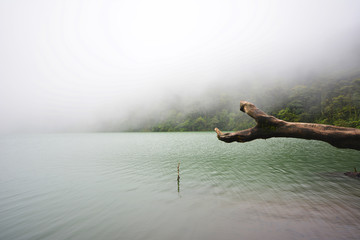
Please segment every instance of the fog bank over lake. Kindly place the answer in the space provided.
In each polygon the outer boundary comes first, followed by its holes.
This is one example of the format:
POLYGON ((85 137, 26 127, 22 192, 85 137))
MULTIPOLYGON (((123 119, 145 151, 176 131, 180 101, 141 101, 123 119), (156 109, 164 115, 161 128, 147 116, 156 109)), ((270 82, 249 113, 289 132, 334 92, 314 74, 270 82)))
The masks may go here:
MULTIPOLYGON (((0 132, 94 131, 104 129, 108 123, 121 122, 133 112, 143 112, 138 116, 140 120, 150 112, 160 112, 172 102, 184 101, 188 103, 206 100, 218 87, 223 93, 250 82, 255 86, 263 87, 279 81, 292 82, 314 77, 345 75, 359 68, 360 34, 359 1, 346 0, 342 1, 222 1, 218 0, 204 1, 107 1, 24 1, 0 1, 0 28, 2 35, 0 39, 0 80, 2 84, 0 91, 0 132)), ((249 91, 242 87, 240 93, 249 91)))

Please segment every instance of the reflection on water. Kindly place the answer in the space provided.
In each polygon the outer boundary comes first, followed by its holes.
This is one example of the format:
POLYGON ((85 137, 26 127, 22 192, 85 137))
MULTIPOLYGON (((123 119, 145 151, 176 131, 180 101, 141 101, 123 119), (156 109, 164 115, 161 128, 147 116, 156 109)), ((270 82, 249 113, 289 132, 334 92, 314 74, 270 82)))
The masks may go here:
POLYGON ((178 189, 179 194, 180 192, 180 163, 178 163, 177 171, 178 171, 177 181, 178 189))
POLYGON ((358 239, 360 232, 360 181, 343 175, 359 165, 360 152, 353 150, 340 150, 321 142, 292 139, 280 139, 260 140, 243 144, 228 144, 218 141, 214 133, 122 133, 118 134, 71 134, 0 136, 0 239, 192 239, 358 239))

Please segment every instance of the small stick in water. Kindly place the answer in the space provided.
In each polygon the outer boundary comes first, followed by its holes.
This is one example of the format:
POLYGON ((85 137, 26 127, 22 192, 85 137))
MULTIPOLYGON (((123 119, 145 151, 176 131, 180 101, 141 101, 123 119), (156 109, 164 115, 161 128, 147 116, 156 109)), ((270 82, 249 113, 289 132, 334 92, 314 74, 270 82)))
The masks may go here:
POLYGON ((180 162, 179 162, 177 167, 178 173, 177 181, 178 189, 178 193, 180 193, 180 176, 179 172, 180 162))
POLYGON ((179 172, 180 162, 179 162, 177 167, 178 173, 177 181, 179 182, 180 178, 179 172))

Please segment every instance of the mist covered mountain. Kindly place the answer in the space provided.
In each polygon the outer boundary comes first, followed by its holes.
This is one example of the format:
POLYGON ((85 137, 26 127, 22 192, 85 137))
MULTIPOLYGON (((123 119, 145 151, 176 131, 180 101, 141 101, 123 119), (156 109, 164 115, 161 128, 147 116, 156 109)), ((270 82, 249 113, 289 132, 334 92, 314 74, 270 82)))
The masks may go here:
POLYGON ((297 122, 310 122, 328 124, 340 126, 360 128, 360 73, 355 71, 342 77, 337 76, 325 81, 321 78, 313 79, 308 79, 300 82, 288 84, 284 82, 279 82, 268 86, 258 87, 249 82, 246 86, 248 91, 242 94, 241 85, 237 92, 235 88, 224 93, 223 91, 219 92, 214 92, 209 96, 203 97, 203 101, 208 101, 206 105, 201 102, 196 102, 188 103, 185 107, 181 102, 173 103, 164 111, 159 112, 153 115, 149 114, 147 120, 132 126, 126 130, 131 131, 211 131, 216 127, 228 131, 236 131, 254 126, 255 122, 247 115, 239 111, 239 100, 247 100, 252 102, 265 111, 283 120, 297 122))
POLYGON ((287 119, 299 121, 315 121, 345 125, 356 125, 357 105, 356 83, 350 82, 357 78, 353 73, 360 69, 360 1, 354 0, 331 1, 327 0, 275 1, 259 0, 248 1, 228 0, 187 0, 179 1, 157 0, 151 1, 95 0, 88 3, 78 0, 67 1, 13 0, 0 2, 0 82, 0 133, 45 132, 142 131, 172 131, 211 130, 216 126, 226 130, 238 129, 251 125, 253 121, 239 112, 239 100, 248 100, 267 111, 287 119))

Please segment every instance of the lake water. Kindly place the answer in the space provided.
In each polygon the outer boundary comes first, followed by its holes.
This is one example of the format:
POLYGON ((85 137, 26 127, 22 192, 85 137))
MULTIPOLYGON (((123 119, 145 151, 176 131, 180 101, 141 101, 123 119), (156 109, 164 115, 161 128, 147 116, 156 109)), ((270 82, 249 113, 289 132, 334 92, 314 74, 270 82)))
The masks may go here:
POLYGON ((218 141, 215 133, 118 133, 19 135, 5 135, 0 137, 0 240, 37 239, 66 239, 87 240, 92 239, 121 240, 144 239, 148 240, 189 239, 274 239, 278 240, 305 239, 360 239, 360 181, 342 175, 357 166, 360 171, 360 152, 353 150, 340 150, 322 142, 293 139, 281 139, 258 140, 244 144, 236 143, 228 144, 218 141), (177 168, 180 162, 180 183, 177 182, 177 168))

